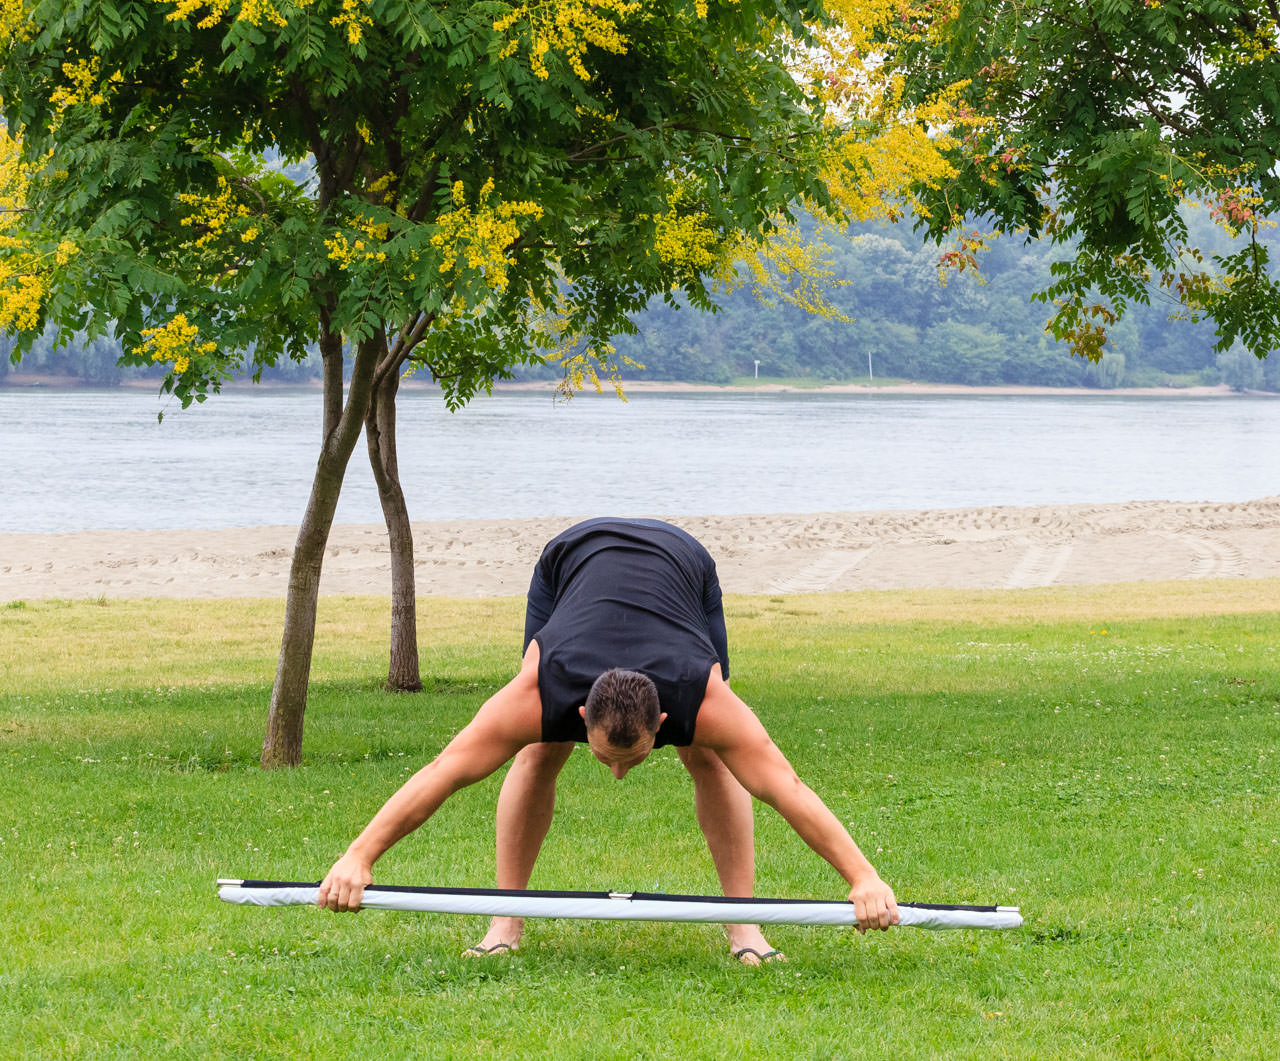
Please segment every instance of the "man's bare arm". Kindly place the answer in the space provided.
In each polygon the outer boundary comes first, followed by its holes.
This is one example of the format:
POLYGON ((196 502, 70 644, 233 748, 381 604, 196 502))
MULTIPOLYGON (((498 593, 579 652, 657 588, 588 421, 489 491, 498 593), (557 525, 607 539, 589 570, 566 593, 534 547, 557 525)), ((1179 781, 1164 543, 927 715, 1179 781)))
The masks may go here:
POLYGON ((456 735, 432 762, 422 768, 391 796, 328 873, 319 890, 317 905, 337 911, 359 910, 364 888, 372 881, 372 864, 398 841, 426 822, 452 793, 485 778, 508 761, 524 746, 540 739, 541 717, 537 692, 535 659, 532 676, 527 665, 515 679, 488 700, 468 725, 456 735))
POLYGON ((806 843, 837 870, 850 886, 849 900, 854 903, 859 929, 886 928, 898 922, 896 901, 891 891, 826 804, 800 779, 753 712, 714 671, 698 716, 694 743, 714 749, 732 774, 752 795, 776 809, 806 843))

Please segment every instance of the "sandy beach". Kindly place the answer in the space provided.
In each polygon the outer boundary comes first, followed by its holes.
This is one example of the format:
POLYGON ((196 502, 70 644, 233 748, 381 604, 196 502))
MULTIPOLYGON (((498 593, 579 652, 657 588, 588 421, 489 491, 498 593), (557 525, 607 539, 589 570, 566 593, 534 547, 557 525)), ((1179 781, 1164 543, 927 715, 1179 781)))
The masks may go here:
MULTIPOLYGON (((716 558, 723 587, 728 593, 761 594, 936 587, 978 589, 1197 579, 1280 577, 1280 495, 1247 502, 1199 503, 1163 502, 781 515, 675 517, 671 520, 701 539, 716 558)), ((228 597, 283 597, 297 528, 279 526, 197 531, 95 531, 49 534, 0 534, 0 602, 51 598, 228 597)), ((415 523, 415 550, 418 590, 421 595, 464 597, 522 595, 543 543, 572 522, 569 518, 415 523)), ((389 558, 382 525, 342 525, 331 534, 322 582, 323 594, 385 594, 389 592, 389 558)))

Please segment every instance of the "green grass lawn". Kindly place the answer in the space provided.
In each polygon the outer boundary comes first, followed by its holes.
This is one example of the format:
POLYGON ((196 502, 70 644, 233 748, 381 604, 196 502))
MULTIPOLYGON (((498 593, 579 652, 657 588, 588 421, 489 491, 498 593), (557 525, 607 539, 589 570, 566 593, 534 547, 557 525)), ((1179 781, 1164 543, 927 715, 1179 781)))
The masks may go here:
MULTIPOLYGON (((828 801, 903 900, 1019 904, 1027 924, 1017 932, 883 933, 781 926, 769 934, 791 961, 757 970, 731 964, 716 926, 533 921, 514 959, 467 961, 458 955, 484 931, 481 918, 234 907, 216 901, 218 875, 317 880, 395 786, 437 750, 514 670, 521 627, 520 601, 423 601, 424 694, 398 697, 381 692, 387 602, 353 597, 324 601, 302 768, 265 774, 256 767, 279 632, 278 601, 12 602, 0 616, 0 1057, 711 1058, 1274 1058, 1280 1048, 1280 759, 1280 585, 1271 581, 974 593, 944 592, 729 598, 735 688, 756 708, 800 775, 828 801)), ((694 820, 691 785, 670 749, 617 783, 583 751, 571 759, 534 887, 714 892, 716 879, 694 820)), ((380 883, 491 885, 495 777, 463 793, 377 865, 380 883)), ((843 897, 842 882, 765 807, 757 812, 758 892, 776 896, 843 897)))

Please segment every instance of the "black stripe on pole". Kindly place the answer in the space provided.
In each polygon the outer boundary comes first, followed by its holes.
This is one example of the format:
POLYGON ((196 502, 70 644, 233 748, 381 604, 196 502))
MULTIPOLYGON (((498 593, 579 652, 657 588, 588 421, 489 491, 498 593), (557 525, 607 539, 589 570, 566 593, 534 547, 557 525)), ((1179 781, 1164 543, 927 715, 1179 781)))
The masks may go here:
MULTIPOLYGON (((640 892, 607 892, 544 890, 514 890, 458 887, 369 885, 366 891, 416 894, 457 895, 522 898, 606 899, 681 902, 696 902, 721 905, 748 904, 754 903, 778 906, 844 902, 846 900, 816 900, 812 899, 736 897, 640 892)), ((936 904, 903 902, 898 905, 916 909, 954 911, 997 912, 998 906, 936 904)), ((245 879, 237 882, 240 887, 262 889, 285 888, 316 888, 320 882, 301 882, 254 880, 245 879)))

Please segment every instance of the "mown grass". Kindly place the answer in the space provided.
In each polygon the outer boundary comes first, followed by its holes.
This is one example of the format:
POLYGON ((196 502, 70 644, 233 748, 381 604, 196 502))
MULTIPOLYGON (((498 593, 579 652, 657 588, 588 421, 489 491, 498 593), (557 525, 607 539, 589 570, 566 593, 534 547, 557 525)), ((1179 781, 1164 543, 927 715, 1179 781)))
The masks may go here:
MULTIPOLYGON (((903 899, 1020 904, 1027 927, 1011 933, 854 932, 781 926, 770 934, 791 961, 754 971, 730 963, 714 926, 552 921, 533 923, 515 959, 474 962, 458 956, 483 930, 481 919, 373 913, 341 918, 311 909, 261 910, 220 905, 212 884, 218 875, 316 879, 396 785, 443 744, 514 668, 522 617, 518 601, 425 601, 422 637, 426 693, 396 697, 380 692, 386 602, 351 598, 324 601, 303 768, 264 774, 256 766, 279 629, 279 604, 247 601, 33 602, 0 613, 0 1057, 646 1057, 1273 1058, 1280 1035, 1280 947, 1276 935, 1280 872, 1279 586, 1272 581, 982 593, 931 592, 735 598, 728 604, 735 686, 757 709, 802 776, 828 800, 903 899)), ((692 814, 691 786, 670 750, 618 783, 584 753, 571 759, 534 886, 715 891, 715 877, 692 814)), ((489 885, 496 777, 462 794, 377 866, 381 882, 489 885)), ((760 894, 841 896, 837 878, 767 809, 757 814, 760 894)))

